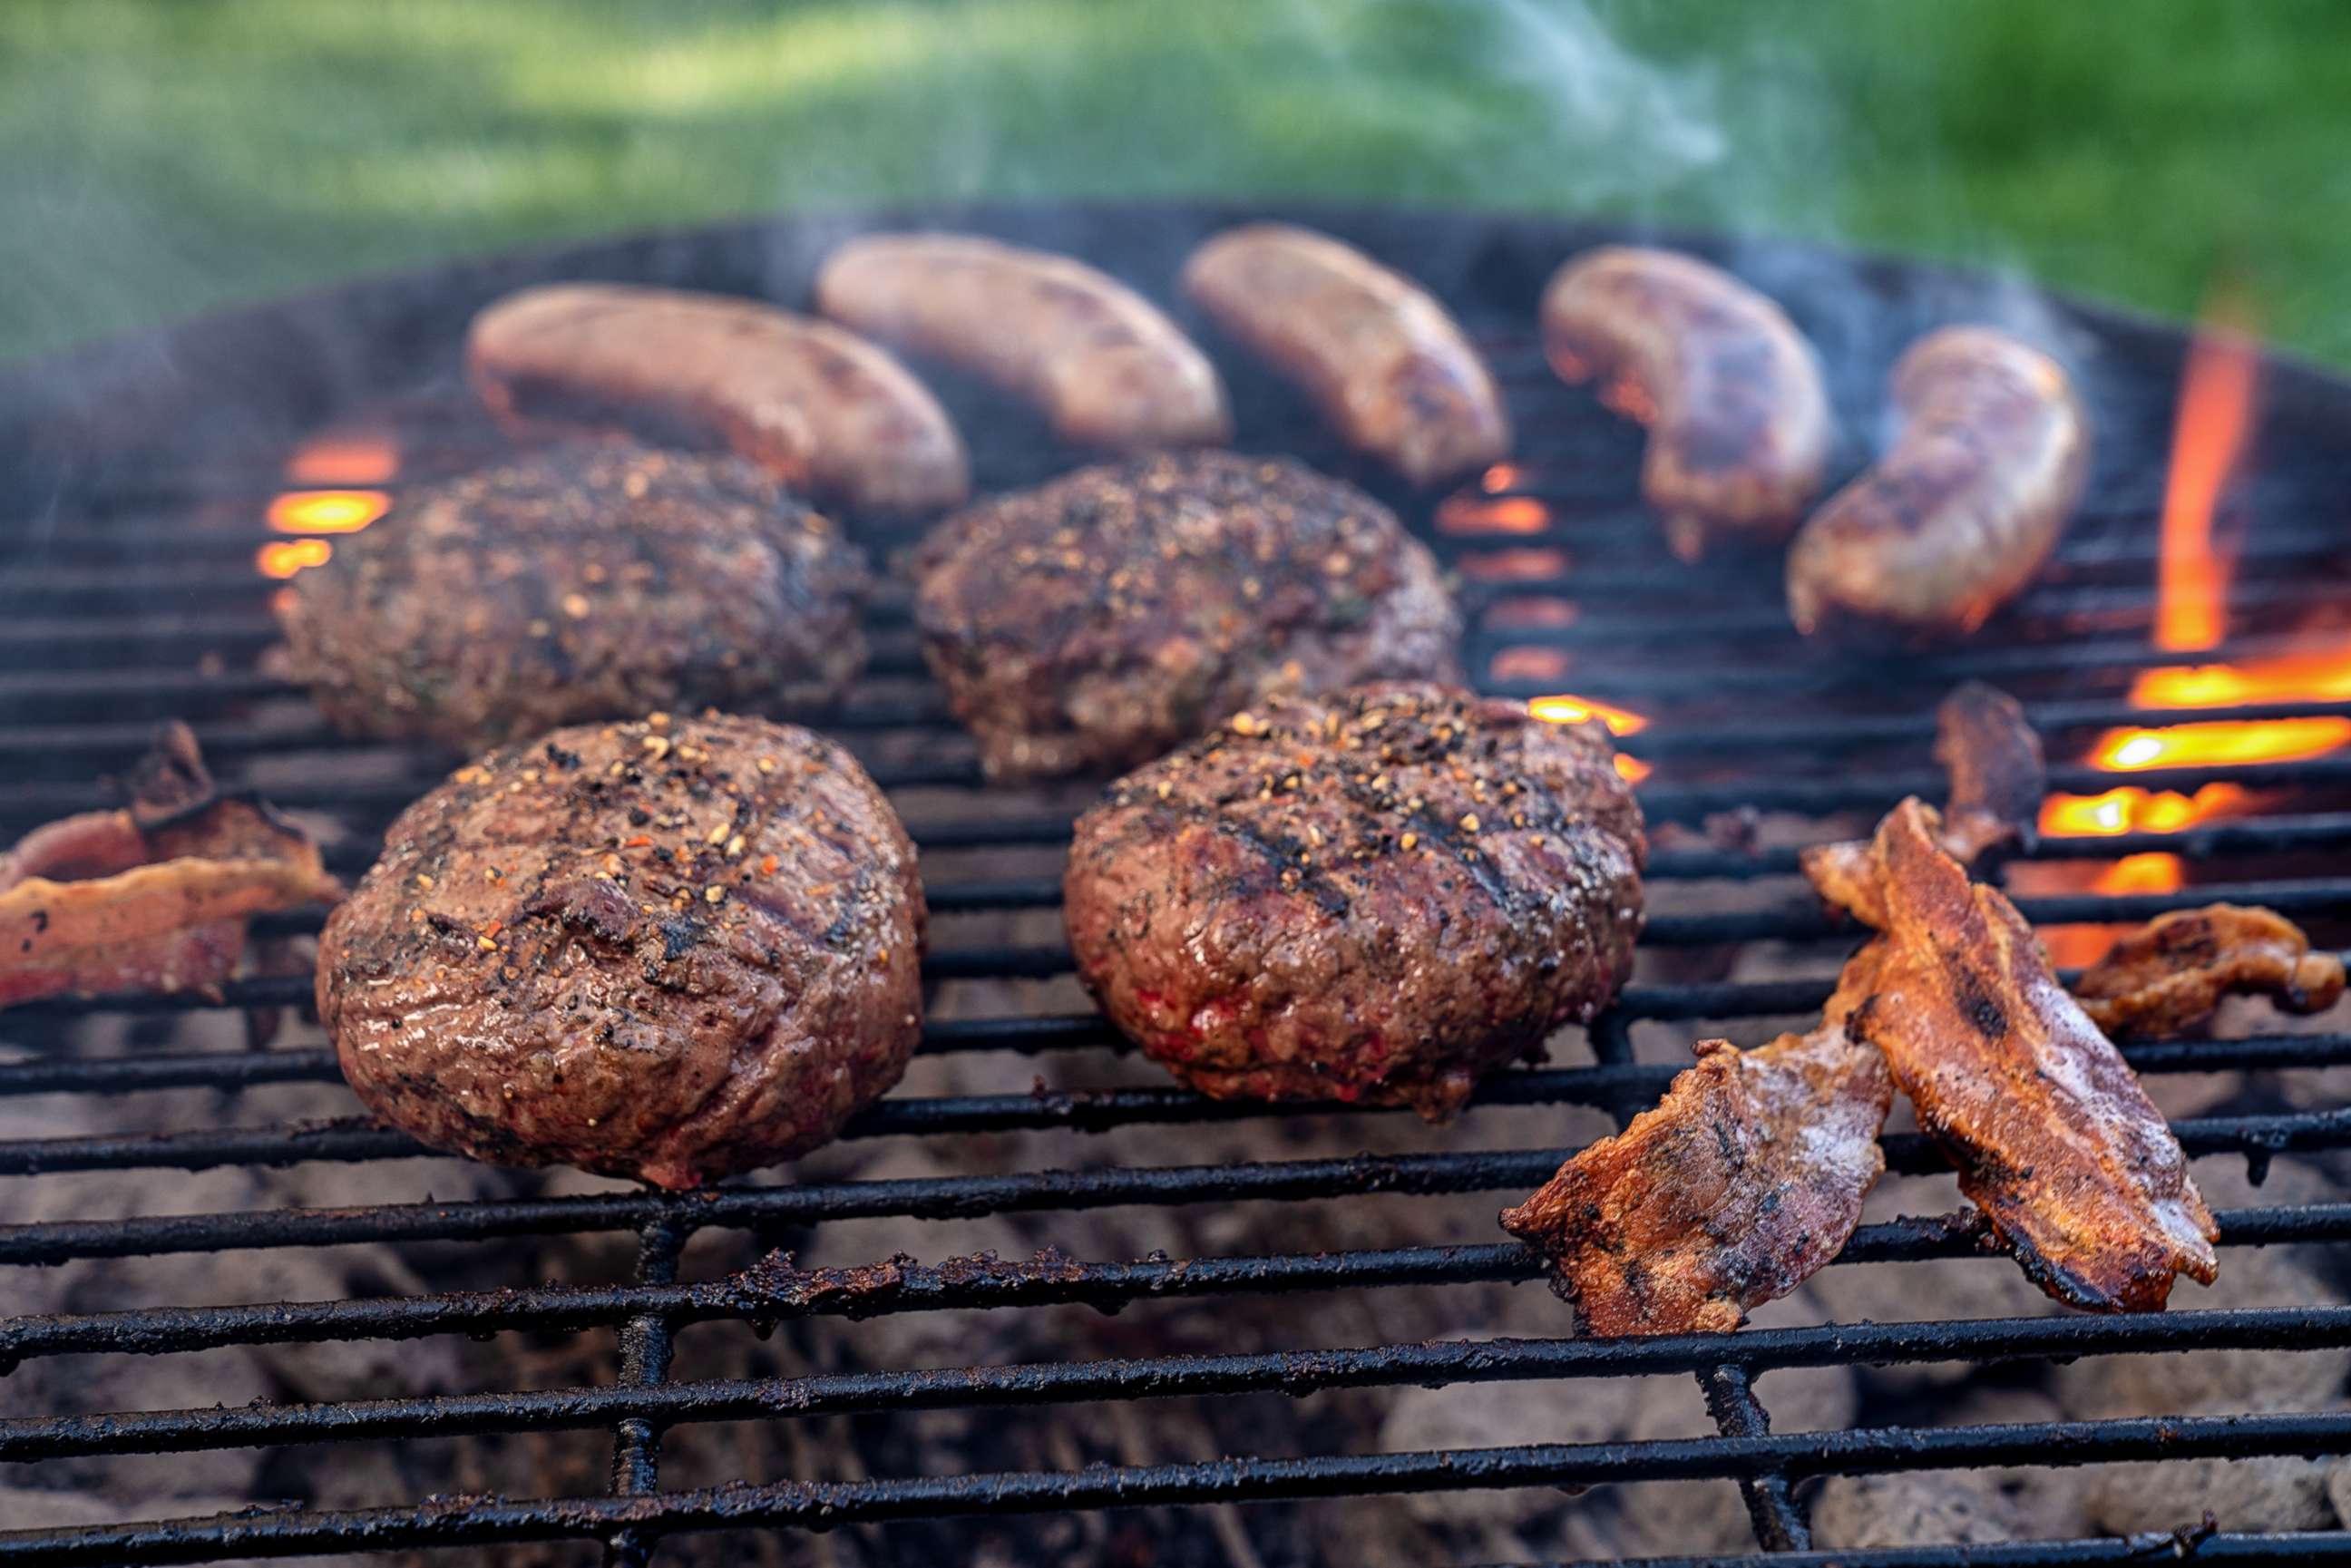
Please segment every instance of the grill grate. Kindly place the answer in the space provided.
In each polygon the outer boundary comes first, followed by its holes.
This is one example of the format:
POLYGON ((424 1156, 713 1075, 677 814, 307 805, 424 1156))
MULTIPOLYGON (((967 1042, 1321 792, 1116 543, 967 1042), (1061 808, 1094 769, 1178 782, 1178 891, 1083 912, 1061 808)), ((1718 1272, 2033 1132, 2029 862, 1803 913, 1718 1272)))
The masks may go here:
MULTIPOLYGON (((0 1532, 0 1562, 120 1564, 581 1539, 633 1565, 682 1531, 1699 1478, 1741 1484, 1762 1563, 1815 1563, 1800 1489, 1813 1477, 1927 1469, 2351 1451, 2351 1412, 1775 1432, 1753 1380, 1772 1369, 2351 1346, 2351 1306, 2194 1309, 2143 1318, 2032 1317, 1750 1329, 1724 1339, 1446 1341, 731 1379, 672 1376, 676 1334, 691 1325, 1530 1281, 1533 1257, 1505 1240, 1144 1260, 982 1258, 684 1277, 693 1238, 879 1217, 1067 1216, 1092 1209, 1523 1194, 1568 1151, 1475 1146, 1474 1115, 1437 1151, 1249 1159, 739 1186, 686 1197, 642 1192, 32 1220, 0 1226, 0 1267, 365 1242, 463 1243, 609 1233, 636 1239, 634 1281, 206 1308, 160 1304, 0 1318, 0 1369, 43 1358, 501 1333, 617 1333, 612 1382, 597 1387, 0 1418, 0 1462, 583 1428, 613 1434, 606 1496, 462 1500, 0 1532), (1719 1431, 1702 1438, 1216 1460, 668 1490, 661 1475, 663 1434, 688 1424, 1511 1381, 1668 1375, 1696 1379, 1719 1431)), ((267 586, 247 570, 288 441, 352 407, 402 409, 432 460, 460 467, 484 449, 445 378, 463 320, 484 298, 541 276, 611 276, 797 295, 814 232, 779 225, 478 264, 188 329, 167 355, 101 354, 0 385, 1 469, 25 478, 0 559, 2 832, 103 801, 89 779, 134 757, 156 716, 187 716, 225 779, 335 822, 337 869, 362 868, 388 816, 437 779, 447 758, 340 739, 267 666, 267 586), (134 401, 131 436, 87 412, 156 361, 184 368, 185 382, 134 401), (215 386, 236 389, 229 411, 179 423, 215 386)), ((1530 448, 1505 483, 1437 508, 1439 520, 1507 502, 1542 504, 1536 529, 1431 534, 1468 582, 1472 656, 1509 696, 1571 689, 1655 717, 1625 748, 1657 769, 1640 791, 1654 827, 1754 807, 1827 837, 1942 781, 1925 756, 1934 700, 1968 675, 2010 684, 2062 758, 2134 718, 2130 678, 2177 658, 2150 648, 2157 487, 2181 345, 2174 336, 2104 312, 2057 308, 2046 321, 2085 367, 2102 430, 2096 498, 2042 586, 1972 644, 1929 657, 1855 660, 1802 644, 1786 629, 1768 563, 1671 564, 1630 495, 1636 438, 1550 379, 1525 330, 1536 288, 1559 256, 1608 235, 1561 223, 1333 213, 1328 226, 1429 273, 1492 350, 1530 448)), ((1721 847, 1687 830, 1656 850, 1643 977, 1588 1032, 1592 1061, 1498 1074, 1474 1106, 1593 1106, 1625 1118, 1654 1101, 1693 1021, 1761 1032, 1826 998, 1840 938, 1792 877, 1793 849, 1721 847), (1813 972, 1784 979, 1679 978, 1673 964, 1752 942, 1782 945, 1813 972)), ((2036 925, 2120 922, 2228 896, 2273 905, 2339 941, 2351 899, 2351 755, 2119 775, 2061 763, 2055 789, 2244 787, 2266 810, 2171 833, 2041 841, 2029 864, 2176 852, 2206 879, 2174 894, 2021 895, 2036 925)), ((962 874, 965 852, 1051 852, 1080 797, 991 797, 920 669, 901 595, 874 607, 874 676, 821 724, 864 753, 914 825, 935 914, 965 928, 1058 904, 1054 874, 962 874)), ((2233 498, 2247 533, 2221 660, 2287 652, 2351 567, 2338 458, 2351 388, 2278 365, 2258 479, 2233 498)), ((307 976, 238 980, 220 998, 69 998, 0 1014, 0 1099, 337 1082, 330 1050, 79 1051, 88 1022, 302 1005, 307 976)), ((1881 369, 1921 324, 1990 309, 2001 295, 1953 275, 1758 246, 1741 262, 1783 291, 1839 374, 1847 413, 1874 407, 1881 369)), ((1065 1131, 1103 1137, 1141 1127, 1359 1116, 1366 1138, 1396 1121, 1364 1109, 1217 1103, 1165 1085, 1052 1091, 893 1096, 852 1124, 851 1139, 1065 1131)), ((0 1177, 402 1160, 427 1151, 359 1120, 0 1139, 0 1177)), ((1155 286, 1191 238, 1240 213, 1173 207, 924 214, 1072 248, 1155 286)), ((2213 1562, 2343 1554, 2351 1534, 2230 1534, 1834 1553, 1837 1563, 2092 1563, 2189 1549, 2213 1562)), ((2351 1147, 2351 1110, 2273 1105, 2176 1123, 2191 1155, 2267 1162, 2351 1147)), ((2351 1033, 2323 1032, 2129 1048, 2142 1073, 2304 1072, 2351 1064, 2351 1033)), ((1125 1049, 1091 1015, 1033 1011, 935 1021, 925 1053, 1116 1053, 1125 1049)), ((949 383, 988 486, 1027 482, 1070 461, 1011 415, 949 383)), ((1865 1225, 1839 1266, 1974 1257, 1989 1249, 1976 1220, 1955 1213, 1865 1225)), ((2351 1201, 2237 1207, 2220 1214, 2227 1249, 2351 1240, 2351 1201)), ((1061 947, 944 938, 925 971, 936 982, 1049 980, 1069 969, 1061 947)), ((1234 390, 1249 438, 1372 484, 1275 389, 1243 377, 1234 390)), ((2339 701, 2247 704, 2195 718, 2351 717, 2339 701)), ((1890 1170, 1945 1169, 1920 1137, 1887 1135, 1890 1170)), ((301 914, 266 923, 277 935, 316 930, 301 914)))

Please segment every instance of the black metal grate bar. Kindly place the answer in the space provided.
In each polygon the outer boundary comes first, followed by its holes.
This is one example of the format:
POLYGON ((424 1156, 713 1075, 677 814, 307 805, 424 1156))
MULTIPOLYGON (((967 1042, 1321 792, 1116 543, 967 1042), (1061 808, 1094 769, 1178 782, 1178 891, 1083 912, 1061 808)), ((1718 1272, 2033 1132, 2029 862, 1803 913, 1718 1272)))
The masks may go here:
POLYGON ((86 1530, 61 1544, 48 1532, 0 1532, 0 1563, 131 1565, 190 1562, 227 1555, 287 1555, 352 1548, 380 1551, 556 1539, 593 1539, 627 1527, 660 1533, 750 1527, 833 1528, 845 1523, 960 1516, 1532 1487, 1583 1487, 1649 1479, 1732 1479, 1782 1470, 1792 1476, 1872 1473, 2024 1463, 2046 1466, 2336 1451, 2351 1439, 2351 1413, 2167 1417, 1959 1427, 1886 1427, 1785 1435, 1284 1458, 1247 1458, 1148 1466, 1096 1466, 1079 1472, 1024 1471, 847 1482, 783 1482, 622 1497, 520 1500, 465 1500, 387 1509, 249 1513, 86 1530))

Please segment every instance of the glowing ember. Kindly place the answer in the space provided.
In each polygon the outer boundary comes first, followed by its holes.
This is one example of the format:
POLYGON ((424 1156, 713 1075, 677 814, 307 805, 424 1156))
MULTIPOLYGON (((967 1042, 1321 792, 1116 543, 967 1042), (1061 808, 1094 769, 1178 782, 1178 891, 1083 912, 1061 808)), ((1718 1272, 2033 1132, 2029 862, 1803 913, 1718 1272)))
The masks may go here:
POLYGON ((1568 693, 1539 696, 1529 701, 1529 711, 1537 718, 1552 723, 1573 723, 1599 718, 1612 735, 1625 736, 1638 733, 1648 727, 1649 718, 1635 712, 1568 693))
POLYGON ((379 485, 392 479, 399 470, 400 455, 397 444, 390 435, 357 431, 345 434, 329 434, 307 442, 287 459, 284 476, 293 483, 308 486, 379 485))
POLYGON ((1436 516, 1439 530, 1455 534, 1489 533, 1533 533, 1541 531, 1550 522, 1550 510, 1539 500, 1521 497, 1479 497, 1457 496, 1440 504, 1436 516))
POLYGON ((384 492, 371 490, 312 490, 287 492, 272 500, 266 513, 267 526, 276 532, 298 534, 328 534, 358 532, 374 522, 389 509, 392 498, 384 492))
POLYGON ((1509 463, 1498 463, 1489 467, 1480 477, 1481 487, 1489 493, 1497 493, 1509 489, 1521 477, 1522 470, 1519 465, 1509 463))
POLYGON ((1481 553, 1465 558, 1458 567, 1463 577, 1479 580, 1520 580, 1560 576, 1568 572, 1570 562, 1565 551, 1553 549, 1515 549, 1481 553))
POLYGON ((287 579, 304 570, 324 564, 331 558, 332 547, 327 540, 314 538, 267 542, 257 550, 256 567, 265 576, 275 579, 287 579))
POLYGON ((1562 628, 1573 624, 1577 619, 1577 607, 1568 601, 1549 597, 1512 597, 1495 601, 1483 618, 1483 624, 1490 630, 1543 628, 1562 628))
POLYGON ((1496 681, 1532 681, 1558 679, 1566 674, 1570 662, 1566 654, 1559 650, 1545 647, 1520 645, 1504 649, 1495 654, 1489 664, 1489 676, 1496 681))

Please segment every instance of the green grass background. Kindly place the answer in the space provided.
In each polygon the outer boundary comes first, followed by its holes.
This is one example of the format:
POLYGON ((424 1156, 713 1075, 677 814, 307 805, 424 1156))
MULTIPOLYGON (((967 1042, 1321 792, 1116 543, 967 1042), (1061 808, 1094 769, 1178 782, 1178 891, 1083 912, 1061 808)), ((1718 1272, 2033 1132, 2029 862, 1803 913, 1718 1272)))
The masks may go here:
POLYGON ((1339 4, 1332 0, 1008 0, 1001 4, 748 5, 705 0, 10 0, 0 7, 0 355, 20 355, 330 278, 506 245, 829 203, 925 197, 1224 193, 1390 199, 1631 215, 1822 238, 2021 268, 2053 283, 2184 316, 2223 269, 2241 280, 2267 331, 2310 353, 2351 365, 2351 5, 2334 0, 1482 0, 1339 4))

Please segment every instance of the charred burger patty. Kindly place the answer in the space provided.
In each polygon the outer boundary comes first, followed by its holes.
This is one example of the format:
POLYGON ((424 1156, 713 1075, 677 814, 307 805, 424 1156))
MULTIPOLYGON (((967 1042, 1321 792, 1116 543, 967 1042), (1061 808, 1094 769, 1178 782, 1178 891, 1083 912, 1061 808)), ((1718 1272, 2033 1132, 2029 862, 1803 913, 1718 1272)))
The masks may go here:
POLYGON ((336 543, 330 560, 295 578, 279 606, 295 670, 333 722, 350 732, 470 747, 530 736, 564 722, 636 716, 654 708, 766 704, 792 684, 836 695, 865 664, 857 612, 868 580, 862 554, 747 461, 605 443, 538 452, 459 478, 404 492, 400 506, 371 528, 336 543))
POLYGON ((847 752, 806 730, 745 718, 655 718, 640 723, 567 729, 485 756, 411 807, 390 830, 385 852, 325 927, 320 945, 317 1001, 347 1078, 372 1111, 430 1145, 503 1164, 563 1163, 682 1188, 809 1150, 898 1080, 919 1033, 925 905, 912 843, 885 800, 847 752))
POLYGON ((1642 817, 1598 726, 1550 726, 1519 707, 1426 683, 1362 686, 1324 699, 1276 700, 1235 715, 1221 730, 1119 781, 1078 823, 1065 883, 1065 915, 1080 975, 1109 1017, 1178 1078, 1212 1095, 1405 1103, 1435 1120, 1456 1109, 1488 1069, 1538 1049, 1553 1026, 1593 1013, 1626 977, 1641 918, 1642 817))
POLYGON ((974 731, 992 776, 1023 778, 1123 768, 1147 761, 1267 695, 1322 692, 1375 677, 1454 678, 1459 623, 1432 555, 1372 497, 1290 461, 1201 451, 1092 467, 972 508, 943 523, 919 552, 918 621, 929 663, 947 686, 955 714, 974 731))

